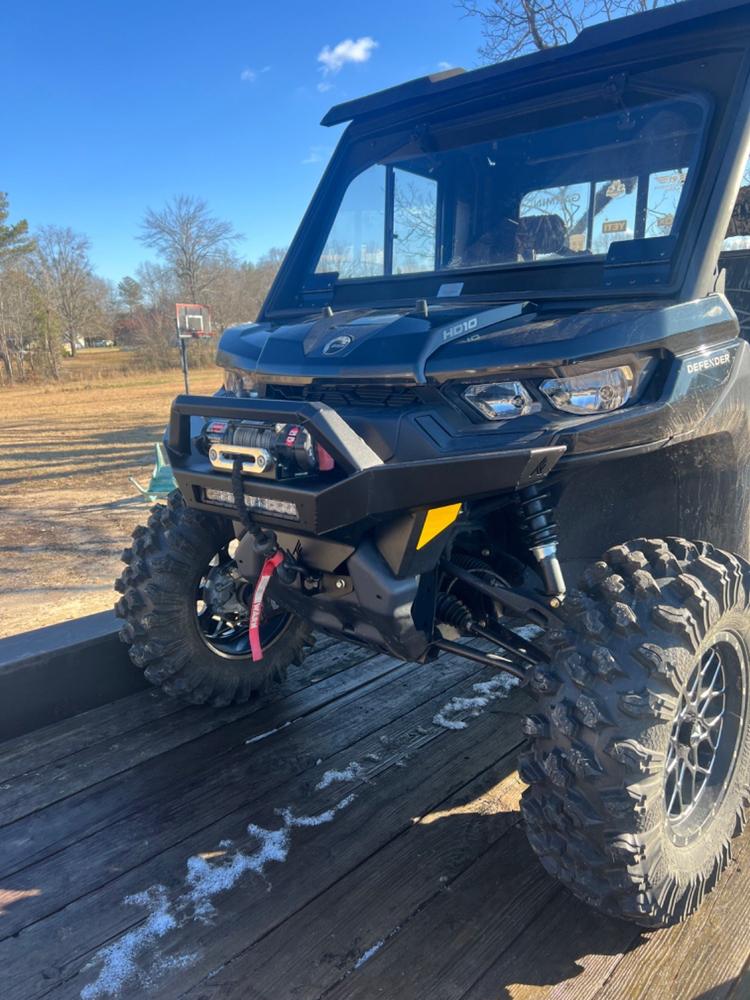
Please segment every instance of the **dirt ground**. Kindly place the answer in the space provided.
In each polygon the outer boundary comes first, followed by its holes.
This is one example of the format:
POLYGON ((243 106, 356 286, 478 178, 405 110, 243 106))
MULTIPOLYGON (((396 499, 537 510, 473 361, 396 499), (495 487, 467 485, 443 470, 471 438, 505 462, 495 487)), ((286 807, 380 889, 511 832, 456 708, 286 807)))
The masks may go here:
MULTIPOLYGON (((179 370, 150 375, 92 371, 91 380, 0 390, 0 637, 112 607, 114 600, 113 581, 120 571, 119 555, 133 528, 147 517, 149 504, 138 496, 127 476, 132 475, 146 486, 153 466, 153 444, 161 439, 172 398, 183 390, 179 370)), ((191 391, 211 393, 219 386, 221 374, 215 367, 191 373, 191 391)))

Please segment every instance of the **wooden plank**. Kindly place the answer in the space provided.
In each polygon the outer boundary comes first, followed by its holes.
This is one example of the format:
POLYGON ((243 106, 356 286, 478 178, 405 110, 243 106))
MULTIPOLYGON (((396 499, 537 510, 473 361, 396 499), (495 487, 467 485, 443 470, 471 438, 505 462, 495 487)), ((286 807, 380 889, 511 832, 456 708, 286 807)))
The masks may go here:
POLYGON ((246 998, 249 983, 255 996, 313 998, 321 995, 354 971, 432 899, 451 890, 452 883, 476 859, 520 821, 519 802, 523 785, 515 770, 515 755, 511 753, 492 765, 455 793, 418 817, 398 836, 269 934, 193 987, 185 997, 246 998))
MULTIPOLYGON (((151 721, 179 711, 196 711, 178 700, 166 696, 157 688, 150 688, 86 712, 0 744, 0 784, 15 776, 39 769, 49 764, 59 764, 64 757, 122 735, 151 721)), ((338 653, 324 658, 319 654, 335 645, 337 650, 356 649, 351 644, 341 643, 331 637, 318 636, 314 650, 301 667, 290 667, 288 680, 278 690, 284 693, 291 693, 318 679, 316 667, 323 663, 326 669, 333 667, 338 653)), ((367 658, 367 653, 360 650, 362 659, 367 658)), ((218 716, 222 710, 214 710, 218 716)))
POLYGON ((149 688, 105 705, 0 744, 0 783, 29 771, 58 763, 70 753, 116 737, 148 722, 184 710, 184 706, 155 688, 149 688))
MULTIPOLYGON (((2 880, 14 890, 28 891, 41 887, 43 892, 12 908, 0 924, 1 939, 134 867, 217 820, 270 794, 277 786, 394 721, 430 700, 433 690, 449 688, 477 671, 476 665, 464 660, 446 659, 439 672, 412 664, 400 665, 392 673, 305 718, 273 737, 250 748, 244 745, 204 768, 193 781, 171 767, 172 785, 165 779, 156 795, 149 787, 136 784, 129 814, 90 836, 85 836, 86 826, 76 810, 69 820, 78 823, 78 838, 69 847, 2 880)), ((5 849, 0 839, 0 857, 5 849)))
MULTIPOLYGON (((99 742, 64 756, 58 761, 46 764, 4 781, 0 789, 0 826, 61 799, 199 736, 219 730, 225 734, 229 733, 228 723, 241 721, 278 702, 281 691, 277 691, 249 703, 218 710, 181 705, 181 711, 149 721, 110 741, 99 742)), ((373 658, 371 653, 351 644, 342 644, 312 655, 306 669, 297 681, 291 680, 291 692, 300 684, 302 690, 309 686, 308 678, 312 673, 333 676, 341 670, 373 658)), ((236 730, 239 739, 244 740, 245 725, 236 730)))
MULTIPOLYGON (((3 1000, 29 1000, 60 984, 52 995, 59 999, 80 994, 100 972, 99 960, 81 976, 93 949, 125 932, 130 935, 116 943, 121 952, 135 949, 134 967, 150 979, 159 978, 158 995, 167 996, 188 987, 274 928, 371 855, 377 848, 411 826, 413 817, 427 811, 463 785, 501 753, 514 751, 519 739, 517 722, 510 715, 485 713, 461 731, 448 731, 431 721, 450 695, 471 693, 471 677, 343 749, 325 765, 316 765, 247 808, 247 804, 98 892, 87 895, 22 932, 17 939, 0 943, 0 964, 9 983, 3 1000), (165 886, 166 905, 178 915, 167 936, 144 941, 153 925, 141 905, 122 905, 124 897, 144 891, 157 882, 165 886), (188 894, 201 853, 224 890, 207 894, 215 909, 206 925, 199 922, 203 907, 188 894), (285 848, 294 864, 269 863, 258 876, 259 843, 268 842, 248 821, 267 831, 288 830, 285 848), (353 781, 323 781, 323 767, 345 769, 354 759, 362 765, 353 781), (250 871, 226 885, 221 871, 242 871, 243 866, 250 871), (37 956, 44 956, 45 969, 39 970, 37 956), (187 947, 193 964, 185 965, 187 947), (216 860, 214 852, 227 854, 216 860)), ((118 990, 121 997, 142 996, 142 981, 134 976, 118 990)))
POLYGON ((458 1000, 470 985, 489 968, 503 950, 512 946, 530 922, 561 889, 532 858, 523 830, 516 826, 483 854, 442 893, 436 896, 407 923, 396 930, 379 950, 326 993, 326 1000, 370 1000, 377 996, 410 1000, 458 1000))
POLYGON ((698 912, 685 923, 669 929, 645 935, 643 943, 624 957, 604 986, 595 994, 596 1000, 649 1000, 657 995, 664 1000, 684 1000, 689 997, 709 997, 713 1000, 724 1000, 729 994, 737 977, 741 974, 750 953, 750 940, 746 931, 750 924, 750 838, 747 831, 736 843, 735 859, 726 872, 717 890, 707 897, 698 912))
MULTIPOLYGON (((141 823, 139 842, 153 827, 139 816, 160 816, 154 831, 159 832, 158 822, 167 823, 175 808, 193 799, 196 789, 204 788, 204 793, 193 815, 204 815, 204 808, 230 812, 233 803, 248 798, 248 762, 261 769, 259 777, 254 774, 252 790, 268 789, 285 775, 284 768, 301 768, 296 749, 307 731, 305 723, 312 715, 319 739, 337 749, 337 740, 354 738, 347 727, 329 739, 323 727, 351 702, 366 699, 395 676, 415 671, 414 665, 400 665, 389 657, 374 657, 348 671, 301 691, 273 707, 273 714, 261 716, 261 726, 254 722, 251 728, 237 729, 245 720, 208 733, 124 770, 112 777, 63 800, 36 811, 0 829, 0 876, 6 881, 47 858, 83 844, 92 851, 109 829, 120 831, 126 845, 133 837, 130 823, 141 823), (257 743, 248 745, 254 733, 278 732, 257 743), (274 748, 283 736, 280 759, 274 748), (217 775, 224 780, 219 788, 217 775)), ((359 719, 368 712, 360 706, 353 717, 359 719)))
MULTIPOLYGON (((499 942, 499 956, 477 981, 468 987, 460 1000, 492 1000, 504 996, 512 996, 516 1000, 589 1000, 608 978, 624 954, 640 937, 639 929, 631 924, 606 917, 580 901, 562 887, 531 922, 509 943, 499 942)), ((523 856, 518 863, 535 864, 534 860, 523 856)))

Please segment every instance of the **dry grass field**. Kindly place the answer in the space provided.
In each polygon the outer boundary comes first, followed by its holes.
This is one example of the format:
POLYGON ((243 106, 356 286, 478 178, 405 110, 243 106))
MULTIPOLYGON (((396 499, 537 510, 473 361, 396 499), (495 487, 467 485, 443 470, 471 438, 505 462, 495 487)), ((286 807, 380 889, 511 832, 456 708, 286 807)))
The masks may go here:
MULTIPOLYGON (((0 389, 0 637, 112 607, 114 599, 113 581, 119 570, 119 554, 134 526, 147 517, 148 505, 138 497, 127 476, 133 475, 146 485, 153 461, 153 444, 161 438, 172 398, 182 390, 181 373, 175 370, 157 374, 127 373, 127 356, 95 349, 65 363, 65 379, 62 384, 0 389)), ((191 391, 213 393, 222 377, 216 367, 191 372, 191 391)))

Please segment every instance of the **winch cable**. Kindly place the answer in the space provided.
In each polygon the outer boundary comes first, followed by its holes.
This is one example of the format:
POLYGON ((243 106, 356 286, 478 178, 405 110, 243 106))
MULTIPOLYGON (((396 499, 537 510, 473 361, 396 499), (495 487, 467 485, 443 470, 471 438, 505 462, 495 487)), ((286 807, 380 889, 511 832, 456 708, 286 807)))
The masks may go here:
POLYGON ((279 547, 276 533, 255 523, 246 505, 242 476, 242 457, 236 457, 233 464, 231 480, 234 503, 242 524, 253 539, 255 551, 266 557, 254 587, 250 604, 249 625, 248 630, 252 658, 255 663, 263 659, 263 652, 260 637, 260 625, 263 613, 263 603, 267 587, 273 575, 284 562, 286 553, 279 547))
POLYGON ((256 523, 249 512, 245 499, 242 475, 242 458, 238 456, 234 459, 232 471, 231 481, 234 504, 238 512, 240 520, 248 533, 253 537, 255 550, 260 554, 271 555, 275 553, 278 548, 278 542, 275 532, 256 523))

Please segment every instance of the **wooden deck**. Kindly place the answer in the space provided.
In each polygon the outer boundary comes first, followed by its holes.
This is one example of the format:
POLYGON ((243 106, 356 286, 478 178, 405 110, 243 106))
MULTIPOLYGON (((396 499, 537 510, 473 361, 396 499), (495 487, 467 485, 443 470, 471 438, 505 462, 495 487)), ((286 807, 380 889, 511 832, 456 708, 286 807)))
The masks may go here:
POLYGON ((150 690, 0 746, 0 997, 4 1000, 128 997, 248 998, 252 1000, 414 1000, 492 1000, 546 997, 607 999, 750 998, 750 839, 743 837, 721 889, 686 926, 652 934, 598 915, 576 901, 543 872, 528 847, 518 818, 520 783, 514 769, 527 695, 517 689, 507 694, 488 670, 444 656, 434 667, 415 667, 330 641, 320 647, 274 696, 242 708, 216 711, 182 707, 150 690))

